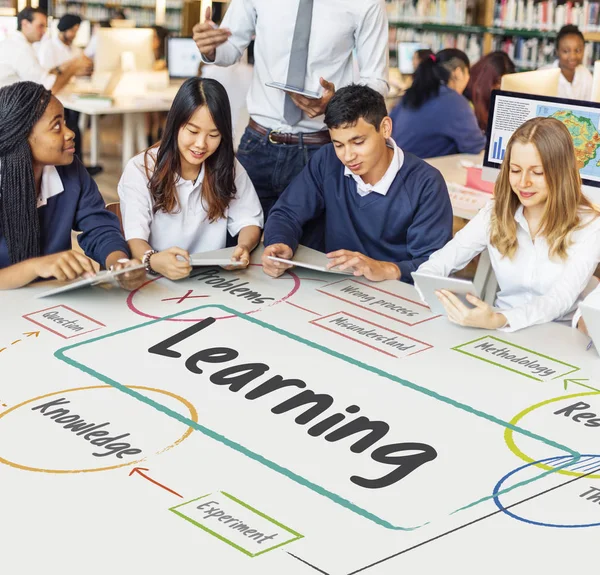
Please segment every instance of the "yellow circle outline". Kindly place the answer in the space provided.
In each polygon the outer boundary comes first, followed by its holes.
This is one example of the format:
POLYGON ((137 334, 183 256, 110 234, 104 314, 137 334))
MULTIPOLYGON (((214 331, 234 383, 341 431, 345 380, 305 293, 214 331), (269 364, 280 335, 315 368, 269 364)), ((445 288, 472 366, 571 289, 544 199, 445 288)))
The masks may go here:
MULTIPOLYGON (((112 466, 92 469, 66 470, 55 470, 30 467, 10 461, 0 456, 0 462, 11 467, 27 471, 62 474, 73 473, 87 473, 110 470, 133 465, 142 462, 145 458, 112 466)), ((51 393, 33 398, 14 406, 0 414, 0 419, 9 413, 23 406, 35 401, 56 395, 78 391, 95 389, 118 390, 111 386, 100 385, 77 388, 74 388, 51 393)), ((177 395, 167 391, 143 386, 126 386, 130 389, 136 389, 150 391, 160 393, 171 397, 178 400, 186 406, 190 412, 190 417, 194 422, 198 422, 198 414, 194 406, 187 400, 177 395)), ((193 427, 188 427, 185 433, 171 445, 156 453, 161 453, 179 444, 187 438, 193 431, 193 427)))
MULTIPOLYGON (((557 401, 579 397, 593 395, 600 395, 600 392, 585 392, 583 393, 573 394, 550 399, 539 403, 527 408, 518 414, 510 421, 510 425, 516 426, 521 419, 529 413, 541 407, 557 401)), ((550 471, 556 468, 540 463, 535 463, 535 460, 523 453, 517 446, 514 440, 513 429, 507 427, 504 435, 505 441, 511 452, 521 459, 529 463, 534 463, 538 468, 550 471)), ((585 475, 590 479, 600 479, 600 474, 588 475, 583 473, 565 470, 559 470, 555 472, 564 475, 579 477, 585 475)))

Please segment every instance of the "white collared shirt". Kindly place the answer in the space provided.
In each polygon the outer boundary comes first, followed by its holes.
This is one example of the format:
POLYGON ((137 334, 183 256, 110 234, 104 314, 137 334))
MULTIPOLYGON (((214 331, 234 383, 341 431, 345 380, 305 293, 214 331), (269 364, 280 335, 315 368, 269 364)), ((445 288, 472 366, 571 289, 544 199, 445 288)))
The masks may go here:
MULTIPOLYGON (((593 77, 590 71, 584 65, 579 65, 575 70, 573 81, 569 82, 561 73, 559 77, 558 91, 557 96, 561 98, 583 100, 589 101, 591 99, 593 84, 593 77)), ((555 60, 551 65, 543 67, 542 69, 559 68, 559 61, 555 60)))
POLYGON ((372 185, 365 183, 361 176, 355 174, 347 167, 344 168, 344 175, 348 177, 352 177, 355 181, 357 185, 356 191, 362 197, 366 196, 372 192, 385 196, 392 184, 397 174, 400 170, 404 161, 404 153, 397 145, 394 140, 390 138, 386 142, 388 147, 395 151, 389 166, 384 175, 378 182, 372 185))
MULTIPOLYGON (((286 83, 299 0, 232 0, 220 27, 230 29, 232 34, 228 41, 216 49, 215 65, 228 66, 238 61, 252 39, 256 36, 254 74, 248 98, 248 112, 256 122, 270 129, 280 129, 284 132, 310 132, 325 129, 322 116, 311 119, 304 113, 299 123, 291 128, 284 120, 284 92, 264 85, 270 82, 286 83)), ((370 86, 385 96, 388 90, 388 24, 384 0, 314 0, 307 67, 304 89, 321 92, 320 77, 334 84, 337 89, 354 82, 353 50, 355 50, 360 77, 357 81, 370 86)))
POLYGON ((75 58, 81 53, 80 49, 72 45, 68 46, 61 41, 59 37, 45 37, 40 44, 38 52, 38 57, 40 64, 44 69, 51 70, 75 58))
POLYGON ((48 70, 43 68, 38 59, 33 46, 19 30, 0 42, 0 87, 23 81, 31 81, 44 85, 47 89, 51 89, 56 79, 55 75, 50 74, 48 70))
POLYGON ((37 199, 37 208, 47 205, 48 199, 61 193, 64 192, 64 187, 61 179, 55 166, 46 166, 43 168, 40 194, 37 199))
MULTIPOLYGON (((508 324, 503 331, 515 331, 529 326, 561 319, 569 319, 582 297, 600 258, 600 217, 595 218, 586 226, 572 233, 567 259, 549 258, 547 242, 544 237, 537 237, 533 242, 521 205, 516 213, 518 248, 513 258, 503 257, 490 243, 490 222, 493 206, 493 199, 443 248, 432 255, 430 259, 419 267, 418 271, 440 276, 446 276, 464 267, 478 254, 487 248, 493 269, 500 288, 495 304, 507 319, 508 324)), ((590 221, 591 215, 585 214, 582 221, 590 221)))
POLYGON ((126 240, 141 239, 146 241, 155 249, 159 251, 178 246, 191 254, 220 249, 226 246, 227 231, 234 237, 246 226, 256 226, 263 227, 263 212, 256 192, 245 170, 239 162, 235 160, 235 182, 237 193, 227 208, 225 217, 211 223, 208 219, 202 198, 202 186, 204 175, 204 164, 195 183, 181 178, 175 183, 179 202, 179 209, 174 213, 152 212, 153 203, 148 188, 148 180, 144 166, 144 152, 129 160, 118 186, 124 233, 126 240))

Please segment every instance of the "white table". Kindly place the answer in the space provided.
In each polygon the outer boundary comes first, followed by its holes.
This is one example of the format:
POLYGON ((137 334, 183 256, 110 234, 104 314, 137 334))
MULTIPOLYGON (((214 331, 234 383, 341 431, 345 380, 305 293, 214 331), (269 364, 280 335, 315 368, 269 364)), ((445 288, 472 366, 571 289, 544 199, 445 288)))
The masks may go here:
POLYGON ((414 288, 400 282, 374 282, 299 269, 276 280, 263 275, 256 252, 250 270, 229 272, 216 268, 199 270, 196 277, 174 283, 159 278, 134 293, 89 289, 44 300, 32 298, 47 286, 39 285, 4 293, 0 329, 0 525, 5 538, 1 561, 7 573, 57 572, 47 561, 63 548, 65 561, 84 566, 86 574, 183 572, 226 573, 306 575, 315 572, 307 563, 324 573, 382 575, 405 573, 535 573, 550 548, 569 551, 552 554, 547 573, 557 574, 572 571, 573 557, 586 556, 597 544, 598 528, 565 529, 535 526, 531 521, 568 525, 598 522, 598 504, 581 496, 591 488, 600 489, 600 474, 577 471, 579 465, 595 472, 600 462, 577 459, 578 453, 597 455, 597 430, 557 412, 581 401, 590 407, 575 413, 600 413, 598 370, 600 360, 595 351, 585 352, 587 337, 567 327, 551 324, 508 334, 459 327, 419 305, 414 288), (492 354, 491 346, 504 347, 534 362, 526 366, 492 354), (330 434, 366 417, 376 431, 368 432, 330 434), (405 475, 411 451, 399 451, 404 447, 433 457, 405 475), (548 470, 527 463, 560 456, 548 470), (201 328, 177 341, 164 341, 194 326, 201 328), (98 552, 99 542, 111 540, 113 552, 98 552), (491 499, 496 486, 501 507, 512 506, 508 515, 491 499), (275 537, 259 543, 251 530, 275 537), (358 484, 388 477, 389 485, 358 484), (66 425, 103 426, 92 431, 66 425), (169 320, 153 322, 152 317, 173 316, 169 320), (130 452, 109 452, 108 445, 130 452))
POLYGON ((148 92, 147 97, 131 96, 115 98, 114 104, 110 106, 104 106, 89 100, 79 98, 74 94, 67 92, 58 96, 64 107, 90 116, 91 120, 90 154, 92 165, 97 165, 99 156, 99 143, 98 120, 101 115, 123 115, 123 123, 122 167, 125 167, 126 163, 139 151, 147 147, 144 118, 144 114, 148 112, 167 112, 170 107, 180 85, 171 85, 165 91, 148 92))

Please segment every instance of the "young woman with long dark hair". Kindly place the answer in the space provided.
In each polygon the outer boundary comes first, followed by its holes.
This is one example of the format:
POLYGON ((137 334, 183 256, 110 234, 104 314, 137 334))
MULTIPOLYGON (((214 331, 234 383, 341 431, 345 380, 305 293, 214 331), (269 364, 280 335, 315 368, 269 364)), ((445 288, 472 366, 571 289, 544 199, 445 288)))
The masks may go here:
POLYGON ((415 71, 412 84, 400 102, 390 113, 393 123, 393 138, 400 148, 421 158, 433 157, 461 153, 479 153, 485 146, 485 137, 478 125, 474 114, 468 102, 462 95, 469 80, 470 63, 465 53, 456 49, 444 49, 436 54, 424 59, 415 71))
POLYGON ((233 254, 233 259, 248 265, 251 250, 259 243, 263 219, 261 206, 249 177, 234 155, 230 107, 227 95, 222 85, 211 79, 191 78, 182 85, 169 112, 162 140, 156 145, 129 161, 118 186, 125 234, 133 254, 143 260, 149 272, 162 275, 173 280, 187 277, 191 270, 189 254, 219 249, 226 247, 227 233, 238 238, 237 247, 233 254))
MULTIPOLYGON (((55 97, 41 85, 31 82, 20 82, 0 89, 0 289, 19 288, 39 278, 74 279, 85 274, 95 274, 90 258, 107 268, 117 269, 137 263, 130 260, 128 247, 121 233, 118 218, 108 211, 95 183, 75 155, 74 133, 66 126, 63 107, 55 97), (72 250, 71 230, 81 231, 78 241, 85 254, 72 250)), ((142 269, 120 276, 123 287, 133 289, 146 279, 142 269)))

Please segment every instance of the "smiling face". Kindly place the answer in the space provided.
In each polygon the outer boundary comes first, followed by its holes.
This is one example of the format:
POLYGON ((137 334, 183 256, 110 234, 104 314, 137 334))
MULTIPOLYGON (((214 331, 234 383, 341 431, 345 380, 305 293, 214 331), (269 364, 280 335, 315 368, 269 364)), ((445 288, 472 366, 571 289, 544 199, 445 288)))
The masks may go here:
POLYGON ((541 159, 536 146, 532 143, 523 144, 516 141, 512 147, 510 158, 510 166, 509 179, 512 191, 517 195, 521 204, 526 208, 530 208, 544 205, 548 198, 548 187, 541 159))
POLYGON ((66 127, 63 107, 56 97, 52 96, 44 114, 34 126, 28 139, 34 162, 45 167, 49 165, 60 166, 68 165, 73 162, 75 150, 75 133, 66 127))
POLYGON ((207 106, 205 105, 196 109, 196 110, 187 123, 181 126, 178 133, 177 142, 180 156, 182 171, 181 176, 185 179, 194 179, 189 177, 189 173, 197 175, 203 162, 217 150, 221 142, 221 135, 215 124, 207 106))
POLYGON ((330 133, 336 154, 340 161, 356 175, 361 176, 367 182, 371 173, 376 170, 381 162, 386 163, 386 139, 391 137, 391 121, 390 117, 384 117, 378 132, 372 124, 360 118, 354 126, 334 128, 330 129, 330 133))
POLYGON ((558 48, 557 53, 559 60, 559 67, 566 70, 573 71, 582 63, 584 54, 584 41, 577 35, 571 34, 561 38, 558 48))

